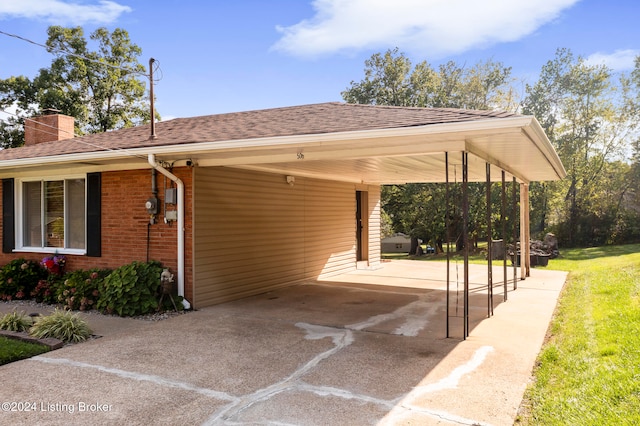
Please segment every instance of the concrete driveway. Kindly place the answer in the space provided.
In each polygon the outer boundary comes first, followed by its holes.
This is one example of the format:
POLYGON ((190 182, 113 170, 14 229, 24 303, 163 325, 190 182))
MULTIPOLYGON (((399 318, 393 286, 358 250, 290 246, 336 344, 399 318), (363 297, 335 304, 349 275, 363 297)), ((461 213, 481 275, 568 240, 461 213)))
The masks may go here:
MULTIPOLYGON (((385 263, 384 269, 343 275, 330 282, 309 283, 193 312, 155 323, 94 315, 86 315, 95 332, 103 337, 0 367, 2 379, 0 423, 18 425, 58 425, 81 424, 107 425, 190 424, 229 425, 435 425, 468 424, 512 425, 566 276, 566 273, 534 269, 527 281, 518 281, 518 291, 509 291, 506 303, 496 289, 494 316, 486 320, 486 288, 473 290, 471 304, 471 335, 464 341, 456 337, 445 339, 444 265, 431 262, 397 262, 385 263)), ((471 265, 472 282, 480 283, 487 268, 471 265)), ((453 318, 451 334, 461 336, 461 322, 453 318)), ((454 281, 450 296, 455 303, 458 286, 454 281)), ((0 305, 0 310, 9 311, 9 305, 0 305)), ((502 273, 496 269, 493 280, 502 273)))

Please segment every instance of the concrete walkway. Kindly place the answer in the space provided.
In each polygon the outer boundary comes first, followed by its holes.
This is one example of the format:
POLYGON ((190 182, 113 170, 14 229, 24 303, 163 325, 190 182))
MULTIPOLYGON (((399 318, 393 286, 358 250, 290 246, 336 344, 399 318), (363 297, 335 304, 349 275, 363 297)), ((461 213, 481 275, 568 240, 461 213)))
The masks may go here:
MULTIPOLYGON (((506 303, 496 289, 494 316, 486 320, 486 289, 474 288, 471 304, 471 333, 468 339, 445 338, 444 266, 428 262, 393 261, 377 271, 358 271, 324 282, 304 284, 209 308, 155 323, 87 314, 91 326, 103 337, 0 367, 3 385, 0 389, 0 424, 26 425, 115 424, 306 425, 430 425, 475 424, 512 425, 566 276, 566 273, 533 269, 531 278, 517 282, 519 290, 509 291, 506 303)), ((471 265, 472 282, 479 286, 487 268, 471 265)), ((451 334, 461 336, 460 320, 451 321, 451 334)), ((452 283, 451 300, 456 300, 458 283, 452 283)), ((8 304, 0 304, 0 311, 9 311, 8 304)), ((502 272, 494 271, 494 283, 502 272)))

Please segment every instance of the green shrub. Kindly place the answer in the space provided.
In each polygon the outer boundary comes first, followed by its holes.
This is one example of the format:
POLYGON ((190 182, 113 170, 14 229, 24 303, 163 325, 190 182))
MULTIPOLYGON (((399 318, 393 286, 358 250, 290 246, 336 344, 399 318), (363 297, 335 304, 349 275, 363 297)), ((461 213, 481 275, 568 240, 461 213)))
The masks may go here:
POLYGON ((107 270, 99 270, 95 269, 90 271, 77 270, 66 274, 61 285, 58 285, 56 291, 56 301, 64 304, 67 309, 84 311, 93 309, 98 302, 100 293, 99 288, 103 279, 111 272, 107 270))
POLYGON ((23 299, 31 298, 31 293, 37 285, 40 279, 46 278, 47 273, 37 262, 20 258, 12 261, 0 268, 0 299, 4 300, 23 299))
POLYGON ((38 283, 34 289, 30 293, 31 297, 35 299, 38 303, 42 303, 53 304, 58 302, 57 289, 62 285, 62 281, 58 278, 53 278, 55 277, 51 276, 47 279, 40 279, 38 283))
POLYGON ((183 302, 184 297, 175 294, 175 291, 172 296, 173 302, 170 297, 166 294, 162 299, 162 303, 157 308, 161 311, 173 311, 177 309, 178 312, 185 310, 183 302), (176 309, 174 309, 174 302, 175 304, 176 309))
POLYGON ((147 314, 157 309, 159 295, 160 277, 163 268, 159 262, 153 261, 149 262, 132 262, 113 271, 102 281, 99 287, 100 296, 96 306, 98 310, 111 314, 115 313, 120 316, 130 316, 147 314))
POLYGON ((6 314, 0 318, 0 329, 18 332, 22 332, 27 330, 31 327, 32 323, 31 318, 29 318, 22 312, 18 312, 14 311, 14 312, 6 314))
POLYGON ((30 329, 29 334, 38 338, 56 338, 66 342, 71 342, 75 343, 85 341, 92 333, 86 321, 70 311, 64 311, 56 309, 52 314, 38 319, 30 329))

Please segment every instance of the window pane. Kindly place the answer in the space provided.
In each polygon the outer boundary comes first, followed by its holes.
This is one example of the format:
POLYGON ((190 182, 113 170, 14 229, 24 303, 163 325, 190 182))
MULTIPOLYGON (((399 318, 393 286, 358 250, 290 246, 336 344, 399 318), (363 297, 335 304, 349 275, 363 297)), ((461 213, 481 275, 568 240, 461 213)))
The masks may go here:
POLYGON ((41 203, 41 182, 27 182, 23 183, 24 212, 23 245, 31 247, 42 247, 42 234, 41 203))
POLYGON ((68 217, 68 236, 67 247, 77 249, 85 249, 85 179, 67 180, 67 199, 68 207, 67 211, 68 217))
POLYGON ((64 181, 50 181, 44 183, 45 198, 44 199, 45 207, 46 243, 46 247, 64 247, 64 234, 65 230, 64 221, 64 181))
POLYGON ((71 179, 67 180, 22 182, 23 213, 22 242, 23 247, 43 247, 78 249, 82 250, 86 249, 86 186, 85 179, 71 179))

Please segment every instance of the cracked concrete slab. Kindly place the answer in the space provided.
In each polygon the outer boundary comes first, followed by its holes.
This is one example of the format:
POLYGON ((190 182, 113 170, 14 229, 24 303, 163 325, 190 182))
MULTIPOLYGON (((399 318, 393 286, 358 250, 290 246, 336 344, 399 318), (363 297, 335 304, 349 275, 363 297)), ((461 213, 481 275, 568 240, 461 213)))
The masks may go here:
MULTIPOLYGON (((471 335, 465 340, 445 337, 445 319, 443 266, 427 262, 391 262, 379 271, 357 271, 327 281, 304 284, 204 309, 155 323, 87 314, 90 324, 100 330, 103 337, 0 367, 4 385, 0 389, 0 402, 14 402, 14 410, 3 404, 0 419, 1 424, 92 424, 313 425, 442 425, 463 424, 512 425, 566 275, 555 271, 532 270, 532 277, 518 283, 518 291, 509 290, 507 303, 496 294, 493 318, 486 318, 486 296, 477 289, 471 299, 471 335)), ((471 265, 474 278, 479 280, 486 268, 471 265)), ((451 319, 452 335, 459 334, 460 320, 451 319)), ((9 304, 0 304, 0 312, 10 310, 9 304)))

